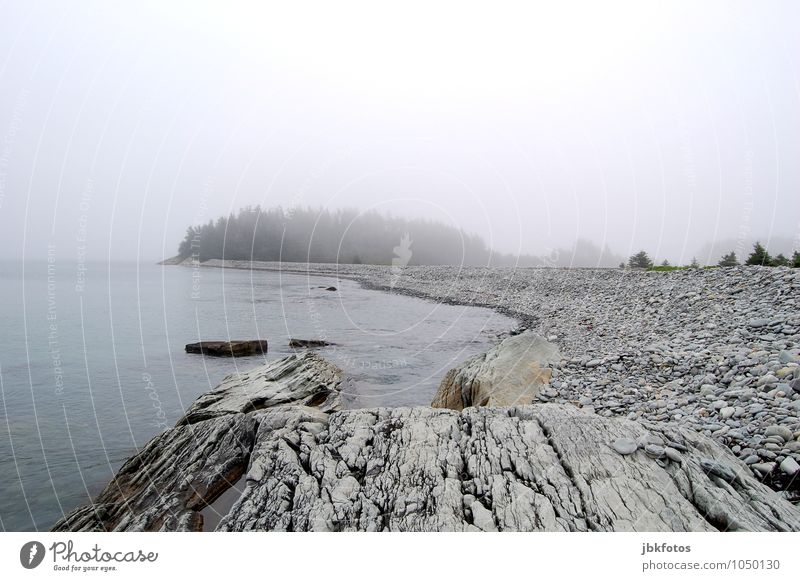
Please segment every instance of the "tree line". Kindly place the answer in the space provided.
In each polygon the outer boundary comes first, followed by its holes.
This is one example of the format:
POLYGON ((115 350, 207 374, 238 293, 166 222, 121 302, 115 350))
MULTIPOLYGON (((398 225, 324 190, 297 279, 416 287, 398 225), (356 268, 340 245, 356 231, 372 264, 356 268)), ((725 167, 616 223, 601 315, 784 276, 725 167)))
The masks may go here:
MULTIPOLYGON (((188 228, 178 250, 180 258, 263 261, 393 265, 438 265, 548 267, 612 267, 619 263, 619 267, 666 269, 700 267, 696 260, 684 267, 671 266, 667 260, 656 266, 644 249, 630 257, 626 264, 623 256, 617 255, 605 246, 599 246, 590 241, 580 239, 570 248, 554 249, 543 256, 504 254, 493 251, 480 236, 468 233, 456 227, 425 219, 409 219, 381 214, 375 211, 363 212, 355 209, 273 208, 265 209, 259 206, 248 206, 235 213, 188 228)), ((800 267, 800 254, 796 250, 790 260, 781 253, 773 258, 759 242, 744 264, 800 267)), ((740 263, 733 251, 720 258, 718 266, 735 266, 740 263)))
POLYGON ((329 210, 308 208, 276 208, 266 209, 257 206, 242 208, 238 213, 212 220, 202 225, 189 227, 179 246, 179 257, 184 258, 192 257, 201 261, 212 259, 296 262, 398 265, 462 264, 467 265, 485 265, 490 262, 491 250, 480 236, 435 221, 387 216, 374 211, 364 213, 354 209, 329 210))
MULTIPOLYGON (((800 251, 794 251, 790 259, 781 253, 773 257, 760 242, 756 242, 751 253, 744 262, 745 265, 777 267, 775 266, 787 266, 800 269, 800 251)), ((632 268, 658 269, 681 268, 700 268, 697 261, 694 257, 690 265, 682 267, 675 267, 665 260, 657 268, 646 251, 642 250, 628 258, 627 267, 632 268)), ((731 267, 741 265, 735 252, 731 251, 721 257, 716 266, 721 267, 731 267)), ((627 264, 621 263, 619 268, 624 268, 627 264)))

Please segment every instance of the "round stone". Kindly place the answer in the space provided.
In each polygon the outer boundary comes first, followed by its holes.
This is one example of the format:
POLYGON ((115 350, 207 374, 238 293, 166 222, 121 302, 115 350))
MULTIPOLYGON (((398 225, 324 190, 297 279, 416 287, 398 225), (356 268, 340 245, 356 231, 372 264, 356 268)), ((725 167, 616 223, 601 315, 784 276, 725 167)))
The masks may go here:
POLYGON ((664 451, 667 458, 672 461, 677 463, 681 463, 682 459, 681 455, 679 451, 673 448, 669 447, 665 447, 664 451))
POLYGON ((656 459, 663 458, 665 455, 665 447, 655 444, 647 444, 644 450, 646 455, 651 458, 656 459))
POLYGON ((612 444, 613 449, 618 453, 622 455, 630 455, 636 452, 638 448, 637 442, 629 438, 617 438, 612 444))
POLYGON ((728 419, 734 415, 735 411, 736 411, 734 407, 728 406, 724 407, 720 410, 719 414, 722 419, 728 419))
POLYGON ((793 439, 793 432, 788 428, 784 426, 778 425, 773 425, 766 428, 765 432, 764 432, 766 436, 780 436, 783 440, 787 442, 793 439))

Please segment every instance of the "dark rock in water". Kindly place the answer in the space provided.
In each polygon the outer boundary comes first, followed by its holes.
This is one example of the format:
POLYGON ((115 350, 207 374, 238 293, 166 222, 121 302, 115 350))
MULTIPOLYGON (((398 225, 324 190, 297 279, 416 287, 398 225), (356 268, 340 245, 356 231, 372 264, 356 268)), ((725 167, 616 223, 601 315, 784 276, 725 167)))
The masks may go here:
POLYGON ((315 340, 295 339, 293 338, 289 340, 289 347, 294 348, 314 348, 331 346, 335 344, 322 340, 315 340))
POLYGON ((333 286, 328 286, 330 287, 326 287, 325 290, 330 291, 336 291, 338 290, 337 287, 333 286))
POLYGON ((186 345, 184 350, 188 353, 194 353, 215 356, 237 357, 255 355, 267 353, 269 343, 265 340, 237 340, 235 341, 203 341, 186 345))

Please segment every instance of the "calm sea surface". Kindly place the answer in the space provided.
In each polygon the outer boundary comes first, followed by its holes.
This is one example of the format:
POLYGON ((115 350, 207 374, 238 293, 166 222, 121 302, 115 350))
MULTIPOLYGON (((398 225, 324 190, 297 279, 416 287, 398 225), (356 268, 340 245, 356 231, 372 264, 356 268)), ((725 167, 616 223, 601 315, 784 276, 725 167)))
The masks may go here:
POLYGON ((0 263, 0 530, 47 530, 65 512, 84 502, 99 491, 125 459, 156 434, 173 424, 198 395, 214 387, 227 375, 291 353, 288 338, 323 339, 338 344, 318 351, 341 367, 355 380, 347 399, 348 407, 427 405, 446 371, 458 362, 487 349, 497 336, 514 328, 515 321, 486 309, 452 306, 387 293, 365 290, 349 280, 278 273, 172 267, 130 263, 0 263), (268 339, 269 355, 232 360, 185 354, 184 344, 200 340, 268 339), (319 287, 336 285, 336 293, 319 287))

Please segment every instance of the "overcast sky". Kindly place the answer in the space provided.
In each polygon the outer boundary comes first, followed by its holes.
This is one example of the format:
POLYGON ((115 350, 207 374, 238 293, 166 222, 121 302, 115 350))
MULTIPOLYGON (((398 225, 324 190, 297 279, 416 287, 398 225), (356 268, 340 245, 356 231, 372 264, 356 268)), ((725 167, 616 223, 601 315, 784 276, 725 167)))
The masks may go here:
POLYGON ((592 3, 588 5, 548 2, 536 8, 511 8, 495 2, 478 5, 401 2, 392 11, 372 4, 283 2, 276 7, 172 2, 9 2, 0 4, 0 258, 44 259, 51 244, 59 260, 75 260, 85 243, 88 258, 156 260, 173 255, 187 226, 251 204, 372 208, 451 222, 482 235, 499 251, 540 253, 582 237, 605 243, 622 255, 644 247, 655 257, 684 262, 711 240, 782 236, 796 241, 800 232, 800 4, 789 2, 592 3))

